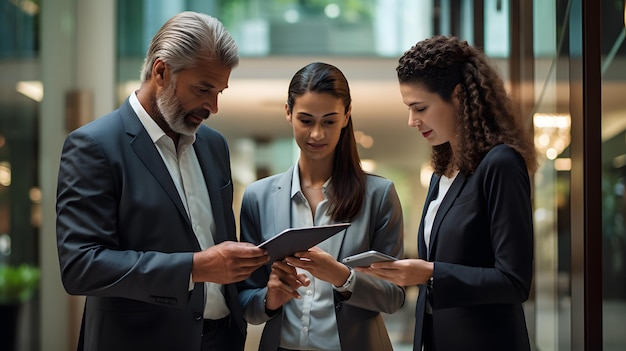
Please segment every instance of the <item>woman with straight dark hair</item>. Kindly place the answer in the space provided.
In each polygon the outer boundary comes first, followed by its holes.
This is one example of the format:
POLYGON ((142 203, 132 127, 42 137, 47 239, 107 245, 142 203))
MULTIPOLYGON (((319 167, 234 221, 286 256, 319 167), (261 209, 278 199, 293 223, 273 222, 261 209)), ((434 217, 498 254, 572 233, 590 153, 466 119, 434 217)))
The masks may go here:
POLYGON ((246 320, 253 324, 266 323, 258 350, 351 350, 372 351, 393 350, 380 312, 393 313, 403 305, 405 294, 403 287, 380 279, 358 273, 339 262, 342 258, 372 249, 400 258, 403 254, 403 224, 401 207, 393 182, 378 176, 367 174, 361 168, 352 122, 350 92, 347 80, 341 71, 332 65, 314 62, 299 70, 291 80, 285 109, 287 122, 291 125, 300 153, 297 163, 284 173, 259 180, 248 186, 243 197, 241 213, 241 240, 259 244, 285 229, 350 222, 350 227, 308 250, 260 268, 240 285, 240 298, 246 320))

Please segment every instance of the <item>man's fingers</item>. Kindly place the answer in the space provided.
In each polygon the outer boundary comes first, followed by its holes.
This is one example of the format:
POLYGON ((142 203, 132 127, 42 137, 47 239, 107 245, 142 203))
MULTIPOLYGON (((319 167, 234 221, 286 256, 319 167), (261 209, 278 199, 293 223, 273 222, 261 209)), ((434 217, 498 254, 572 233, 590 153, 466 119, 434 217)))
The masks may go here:
POLYGON ((223 252, 229 257, 244 258, 249 258, 262 257, 267 256, 267 251, 251 243, 245 242, 225 241, 212 247, 223 252))

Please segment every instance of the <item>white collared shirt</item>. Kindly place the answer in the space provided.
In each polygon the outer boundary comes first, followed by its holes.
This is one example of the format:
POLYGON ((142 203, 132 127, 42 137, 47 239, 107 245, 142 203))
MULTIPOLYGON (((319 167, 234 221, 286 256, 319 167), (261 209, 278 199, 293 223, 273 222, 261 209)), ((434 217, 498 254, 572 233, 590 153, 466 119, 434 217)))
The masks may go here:
MULTIPOLYGON (((441 204, 451 186, 455 179, 458 174, 458 170, 451 178, 442 175, 439 181, 438 188, 437 198, 432 200, 429 205, 427 212, 424 219, 424 238, 427 251, 427 255, 424 259, 428 258, 430 255, 430 245, 432 229, 436 215, 441 204)), ((432 307, 427 299, 426 304, 426 313, 432 314, 432 307)))
POLYGON ((438 191, 437 198, 432 200, 429 205, 427 212, 425 216, 424 235, 425 244, 428 252, 426 257, 428 257, 430 252, 430 241, 432 229, 436 215, 441 204, 445 196, 455 179, 458 174, 458 170, 454 176, 450 178, 442 175, 439 182, 438 187, 438 191))
MULTIPOLYGON (((301 287, 297 289, 302 298, 292 300, 284 305, 284 317, 282 321, 280 347, 295 350, 323 350, 328 351, 341 350, 335 313, 333 288, 330 283, 317 279, 305 270, 297 269, 298 273, 305 273, 311 281, 310 285, 306 287, 301 287)), ((314 219, 309 205, 300 187, 299 168, 296 162, 294 168, 291 189, 291 227, 297 228, 301 227, 333 224, 332 220, 327 213, 329 205, 326 193, 330 179, 323 186, 324 200, 319 203, 316 209, 314 219)), ((329 253, 329 238, 316 246, 329 253)))
MULTIPOLYGON (((195 234, 202 250, 206 249, 214 245, 213 233, 215 232, 215 223, 208 191, 193 144, 195 140, 195 136, 180 135, 177 149, 174 143, 148 114, 138 100, 135 93, 131 93, 129 100, 131 106, 149 135, 164 162, 173 181, 190 220, 195 234)), ((204 319, 221 319, 230 313, 223 294, 221 284, 206 282, 205 287, 205 300, 204 319)), ((194 289, 191 279, 189 289, 194 289)))

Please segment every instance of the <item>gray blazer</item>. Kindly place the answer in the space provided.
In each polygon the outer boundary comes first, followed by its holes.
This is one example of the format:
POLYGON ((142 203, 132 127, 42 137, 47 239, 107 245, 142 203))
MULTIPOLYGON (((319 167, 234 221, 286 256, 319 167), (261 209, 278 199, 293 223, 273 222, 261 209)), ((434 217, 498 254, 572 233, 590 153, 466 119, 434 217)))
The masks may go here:
MULTIPOLYGON (((380 312, 393 313, 403 306, 405 295, 404 288, 391 283, 356 272, 357 277, 354 291, 349 299, 343 299, 340 294, 335 293, 335 309, 340 341, 342 350, 377 351, 393 349, 380 312)), ((365 203, 360 213, 353 221, 349 228, 330 239, 341 243, 328 252, 339 259, 368 250, 374 249, 398 258, 403 257, 403 223, 401 205, 392 181, 373 175, 367 175, 365 203)), ((258 244, 290 226, 290 194, 293 171, 293 165, 287 172, 262 179, 248 186, 243 197, 241 212, 241 240, 258 244)), ((249 323, 258 324, 266 322, 260 344, 259 350, 275 351, 279 344, 283 314, 279 312, 271 318, 265 313, 264 303, 270 271, 270 264, 260 268, 239 285, 241 305, 244 309, 244 316, 249 323)))
MULTIPOLYGON (((203 322, 204 284, 196 284, 192 292, 188 291, 193 255, 200 247, 175 186, 155 146, 127 100, 119 109, 88 124, 69 134, 64 144, 60 164, 57 193, 57 239, 62 281, 68 294, 87 295, 79 350, 200 350, 203 322)), ((232 185, 228 149, 224 137, 204 124, 198 131, 194 145, 210 197, 216 228, 215 243, 236 239, 234 215, 232 209, 232 185)), ((232 318, 232 339, 240 342, 242 351, 245 340, 246 327, 234 284, 225 286, 225 294, 232 318)))

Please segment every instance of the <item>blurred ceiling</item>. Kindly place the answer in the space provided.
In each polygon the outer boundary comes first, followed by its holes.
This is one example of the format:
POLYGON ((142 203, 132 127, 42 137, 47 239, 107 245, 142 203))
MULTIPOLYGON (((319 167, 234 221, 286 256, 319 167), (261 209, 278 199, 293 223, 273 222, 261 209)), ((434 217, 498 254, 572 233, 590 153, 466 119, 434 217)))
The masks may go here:
MULTIPOLYGON (((322 61, 335 65, 343 71, 349 82, 353 100, 353 121, 355 129, 372 137, 374 142, 371 148, 360 148, 361 159, 374 159, 377 163, 409 170, 419 171, 422 164, 429 161, 430 147, 416 130, 407 126, 408 112, 401 100, 395 73, 398 58, 329 57, 291 56, 287 57, 276 57, 242 58, 239 66, 233 70, 228 88, 220 98, 220 109, 218 114, 210 118, 207 124, 221 131, 230 142, 240 138, 253 138, 265 140, 292 137, 291 128, 285 119, 284 106, 289 82, 293 74, 303 66, 314 61, 322 61)), ((626 60, 617 58, 603 76, 602 107, 602 137, 605 141, 626 130, 626 105, 624 98, 626 75, 626 60)), ((552 113, 549 109, 559 105, 566 111, 569 101, 570 82, 565 78, 555 84, 550 72, 551 57, 544 61, 536 60, 534 89, 536 101, 542 101, 539 105, 540 112, 552 113), (542 92, 545 80, 550 91, 542 92)), ((6 82, 0 85, 5 93, 0 94, 0 105, 8 112, 0 115, 0 127, 4 118, 15 118, 15 113, 10 111, 17 102, 28 98, 15 91, 15 86, 6 82)), ((38 72, 34 63, 4 64, 0 67, 0 73, 13 71, 28 72, 23 78, 35 80, 38 72)), ((123 100, 133 88, 137 87, 138 82, 130 82, 119 96, 123 100)), ((506 59, 493 60, 506 74, 506 59)), ((140 67, 140 61, 128 65, 134 67, 140 67)), ((567 67, 567 59, 558 64, 567 67)), ((33 115, 36 115, 36 101, 33 105, 33 115)), ((0 83, 2 83, 5 75, 0 74, 0 83)), ((20 118, 25 124, 28 119, 20 118)), ((508 77, 503 76, 506 83, 508 77)))
MULTIPOLYGON (((318 57, 298 57, 242 58, 239 66, 233 70, 228 88, 220 98, 220 111, 206 123, 225 134, 229 140, 240 138, 254 138, 265 140, 292 137, 291 126, 286 122, 284 108, 289 81, 295 72, 310 62, 321 61, 333 64, 343 71, 349 81, 353 102, 353 122, 356 130, 361 131, 373 138, 375 144, 369 149, 360 148, 361 159, 371 159, 389 166, 418 171, 423 163, 428 162, 430 147, 416 130, 407 126, 408 110, 402 102, 395 73, 398 58, 318 57)), ((607 72, 603 84, 603 122, 602 127, 603 141, 626 130, 626 106, 623 95, 625 78, 623 73, 607 72)), ((549 76, 551 60, 536 61, 535 98, 538 102, 542 93, 539 108, 549 110, 539 112, 554 112, 555 106, 569 106, 569 80, 554 84, 554 78, 549 76), (542 92, 544 80, 551 90, 542 92)), ((500 70, 506 83, 506 59, 494 60, 495 65, 501 65, 500 70)), ((624 67, 626 63, 615 61, 613 67, 624 67)))
POLYGON ((232 72, 229 87, 220 97, 219 113, 206 123, 219 130, 229 138, 251 137, 261 139, 288 138, 292 136, 291 126, 286 122, 284 107, 287 95, 288 85, 293 74, 310 62, 321 61, 333 64, 343 71, 349 83, 353 102, 352 113, 355 131, 361 131, 374 139, 372 148, 359 148, 361 159, 372 159, 393 166, 418 170, 423 162, 427 161, 430 154, 430 148, 417 131, 407 126, 408 110, 402 102, 395 73, 397 59, 345 58, 326 57, 318 58, 306 57, 274 58, 248 58, 242 59, 239 66, 232 72))

